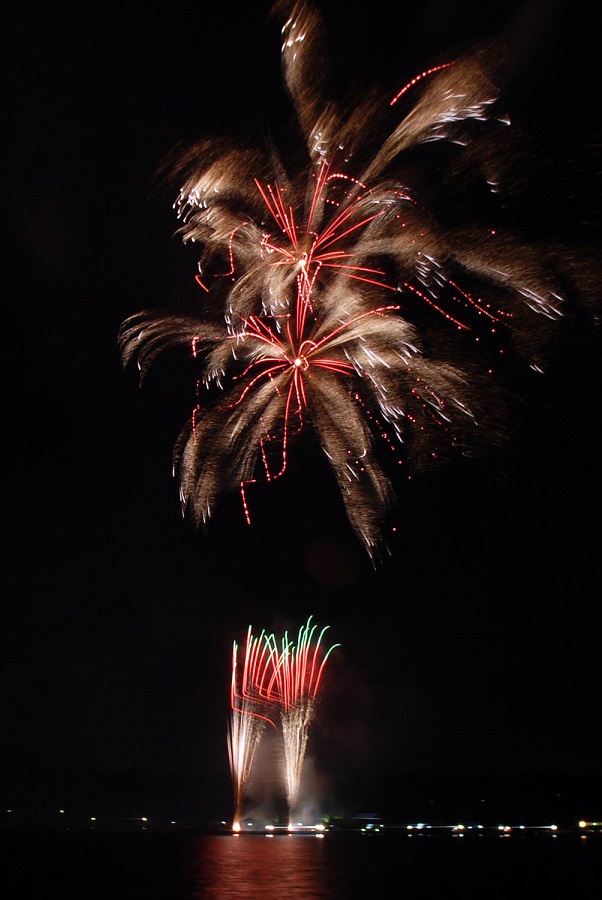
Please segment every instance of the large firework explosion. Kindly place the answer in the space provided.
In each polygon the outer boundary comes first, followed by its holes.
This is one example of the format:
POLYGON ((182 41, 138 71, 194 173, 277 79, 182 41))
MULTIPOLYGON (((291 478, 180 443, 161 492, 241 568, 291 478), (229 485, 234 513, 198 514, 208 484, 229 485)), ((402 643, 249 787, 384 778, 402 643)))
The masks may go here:
POLYGON ((499 104, 498 55, 491 47, 428 66, 389 97, 373 91, 341 101, 331 81, 322 15, 306 0, 281 0, 272 10, 282 27, 281 59, 285 85, 296 115, 303 157, 287 164, 273 147, 258 150, 224 138, 209 138, 171 155, 161 174, 179 186, 175 205, 182 242, 198 247, 198 307, 179 313, 145 310, 126 319, 119 334, 123 364, 136 359, 142 379, 155 359, 174 347, 185 347, 194 361, 198 400, 176 443, 173 460, 179 476, 182 507, 201 526, 209 521, 221 493, 240 489, 244 512, 250 523, 249 485, 283 477, 289 462, 291 442, 304 430, 314 435, 334 473, 351 526, 373 561, 387 549, 386 518, 396 496, 383 459, 389 449, 410 474, 449 456, 471 456, 503 446, 507 438, 509 396, 499 371, 517 358, 536 371, 543 367, 551 335, 566 312, 566 293, 576 268, 570 259, 564 267, 555 248, 538 246, 503 225, 492 227, 491 221, 444 224, 422 200, 432 145, 445 146, 447 157, 428 173, 440 192, 476 185, 490 197, 501 192, 500 175, 509 167, 503 136, 510 122, 499 104), (422 151, 425 160, 416 186, 410 176, 422 151))

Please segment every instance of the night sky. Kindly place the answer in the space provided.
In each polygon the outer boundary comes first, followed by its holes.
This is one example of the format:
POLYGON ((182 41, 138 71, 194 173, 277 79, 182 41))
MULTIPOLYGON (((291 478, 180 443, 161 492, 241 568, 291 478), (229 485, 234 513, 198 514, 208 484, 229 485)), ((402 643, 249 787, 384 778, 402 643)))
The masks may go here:
MULTIPOLYGON (((4 528, 1 739, 8 801, 13 772, 57 767, 66 772, 143 772, 197 777, 215 807, 231 812, 226 737, 232 640, 241 640, 248 628, 295 632, 311 615, 341 647, 332 655, 308 756, 328 796, 355 805, 380 801, 401 777, 519 775, 599 777, 600 594, 599 335, 592 320, 562 345, 548 373, 522 383, 512 444, 493 467, 469 461, 397 482, 399 526, 388 558, 375 570, 355 538, 320 451, 309 443, 292 456, 290 475, 251 497, 252 527, 245 523, 238 494, 225 498, 205 534, 182 517, 171 465, 172 445, 190 409, 192 385, 168 378, 160 365, 140 389, 135 371, 121 369, 116 340, 121 321, 142 307, 169 308, 194 287, 195 262, 176 237, 172 200, 153 188, 153 173, 163 155, 176 143, 218 133, 260 142, 285 133, 293 115, 281 85, 278 26, 268 20, 268 2, 235 7, 202 3, 101 6, 15 4, 6 14, 5 186, 4 347, 4 528)), ((553 162, 533 216, 548 233, 564 227, 587 254, 599 253, 599 76, 593 8, 575 2, 429 2, 369 5, 370 16, 342 14, 348 3, 322 4, 342 77, 401 85, 436 59, 491 37, 506 37, 513 49, 506 106, 553 162)))

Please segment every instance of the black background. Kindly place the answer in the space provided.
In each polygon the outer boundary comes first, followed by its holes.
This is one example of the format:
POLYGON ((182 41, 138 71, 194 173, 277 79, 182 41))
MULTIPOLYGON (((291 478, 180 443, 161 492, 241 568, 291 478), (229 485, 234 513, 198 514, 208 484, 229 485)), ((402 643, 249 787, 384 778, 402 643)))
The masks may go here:
MULTIPOLYGON (((182 518, 170 461, 173 442, 191 406, 187 387, 152 376, 144 388, 118 363, 117 334, 122 319, 144 307, 168 307, 190 288, 195 265, 176 238, 172 202, 153 193, 152 175, 162 155, 178 142, 221 133, 260 143, 268 132, 285 133, 293 116, 281 84, 278 27, 267 19, 269 4, 156 4, 151 8, 22 4, 5 12, 6 100, 3 111, 6 139, 4 310, 4 600, 0 643, 4 685, 1 714, 5 803, 84 802, 87 791, 101 795, 112 772, 131 785, 139 778, 194 778, 197 813, 230 815, 229 774, 225 740, 232 642, 252 627, 295 632, 310 614, 341 647, 332 656, 307 761, 329 802, 352 811, 362 805, 384 806, 408 780, 530 776, 598 781, 600 586, 599 337, 594 329, 527 391, 512 453, 498 473, 468 467, 432 473, 399 485, 399 527, 390 557, 375 571, 349 529, 334 485, 312 448, 295 460, 294 474, 251 498, 253 526, 244 523, 238 495, 224 501, 205 535, 182 518)), ((543 228, 561 220, 581 240, 596 242, 600 82, 593 8, 577 2, 440 2, 373 4, 350 13, 348 3, 322 5, 343 78, 402 84, 434 60, 492 36, 509 39, 513 62, 506 103, 558 164, 539 212, 543 228)))

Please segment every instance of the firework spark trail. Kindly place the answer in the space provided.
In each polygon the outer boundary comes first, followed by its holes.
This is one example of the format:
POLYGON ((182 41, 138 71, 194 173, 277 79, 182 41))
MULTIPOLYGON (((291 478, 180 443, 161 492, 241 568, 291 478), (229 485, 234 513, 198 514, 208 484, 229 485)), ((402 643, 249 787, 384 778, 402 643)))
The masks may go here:
POLYGON ((283 739, 285 784, 289 815, 289 829, 294 827, 293 823, 298 801, 300 785, 309 736, 309 728, 315 713, 315 704, 326 662, 331 653, 340 644, 333 644, 326 650, 323 645, 323 638, 329 626, 324 627, 316 637, 317 627, 310 616, 306 624, 300 628, 296 643, 291 641, 286 632, 279 645, 273 634, 268 639, 273 659, 273 674, 267 686, 269 697, 279 705, 283 739))
POLYGON ((230 769, 233 783, 234 801, 233 831, 240 830, 246 791, 258 747, 268 724, 275 728, 276 724, 269 715, 273 705, 265 693, 263 685, 267 676, 266 667, 271 666, 271 657, 265 634, 262 632, 259 637, 254 637, 249 626, 241 671, 239 661, 239 648, 237 642, 233 641, 231 686, 230 695, 231 715, 227 732, 227 741, 230 769))
POLYGON ((542 249, 490 225, 444 228, 405 182, 404 153, 435 143, 447 145, 480 180, 487 169, 487 195, 494 191, 494 169, 504 151, 496 148, 509 120, 498 110, 493 55, 479 52, 423 70, 390 98, 376 104, 372 95, 340 105, 329 95, 322 17, 307 0, 279 0, 273 14, 283 23, 281 60, 285 85, 295 110, 308 155, 308 168, 289 175, 277 154, 240 146, 226 139, 206 139, 165 164, 166 178, 180 182, 175 207, 182 241, 199 247, 198 275, 201 309, 190 316, 143 311, 124 320, 118 337, 123 363, 136 359, 142 380, 155 358, 174 347, 186 347, 201 371, 202 396, 174 446, 174 468, 179 476, 182 507, 199 525, 208 523, 221 493, 239 488, 248 521, 247 486, 281 477, 288 467, 290 439, 307 426, 311 428, 331 465, 355 534, 375 561, 387 550, 383 523, 396 497, 378 455, 380 438, 398 447, 399 461, 415 471, 453 452, 476 456, 483 448, 503 445, 507 436, 504 389, 494 377, 508 346, 540 370, 551 323, 565 314, 565 289, 571 278, 542 249), (402 119, 388 125, 393 109, 402 119), (383 135, 380 146, 374 151, 375 135, 383 135))
POLYGON ((257 638, 249 625, 242 665, 239 660, 239 645, 233 642, 230 696, 231 715, 227 732, 227 744, 234 794, 233 831, 239 831, 248 786, 257 750, 268 725, 278 729, 274 719, 279 718, 282 732, 284 757, 284 777, 290 822, 296 807, 311 722, 315 712, 315 703, 328 657, 339 644, 324 648, 323 641, 328 625, 316 636, 317 627, 310 616, 306 624, 300 628, 296 643, 290 640, 287 632, 279 643, 275 635, 262 632, 257 638))

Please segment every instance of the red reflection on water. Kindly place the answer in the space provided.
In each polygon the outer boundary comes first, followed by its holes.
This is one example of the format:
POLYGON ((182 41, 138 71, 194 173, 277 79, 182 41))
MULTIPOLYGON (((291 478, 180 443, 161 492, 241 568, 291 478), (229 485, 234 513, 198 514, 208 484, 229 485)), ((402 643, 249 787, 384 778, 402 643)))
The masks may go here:
POLYGON ((194 862, 194 897, 203 898, 245 897, 251 900, 275 900, 282 897, 288 900, 332 897, 333 889, 341 890, 340 871, 335 876, 328 855, 324 853, 324 840, 321 836, 232 834, 204 837, 197 844, 194 862))

